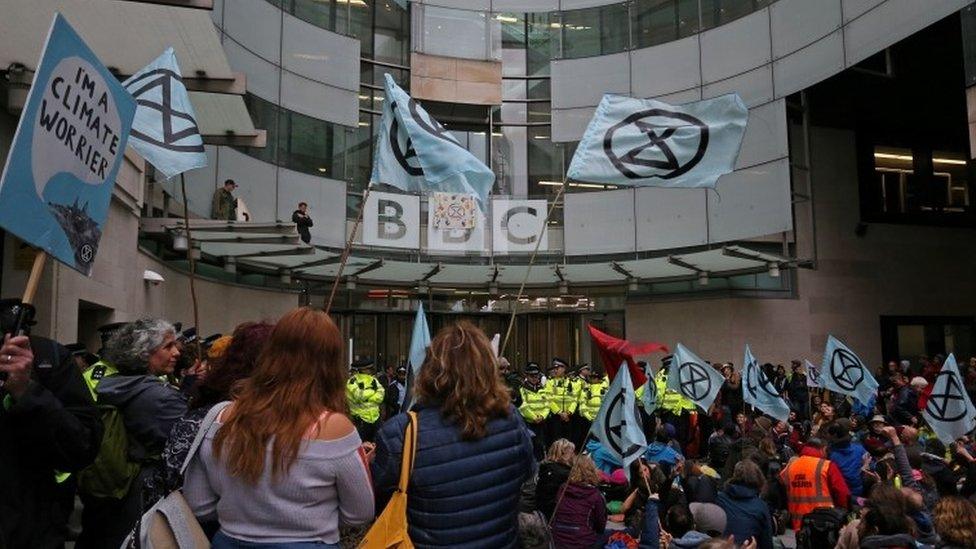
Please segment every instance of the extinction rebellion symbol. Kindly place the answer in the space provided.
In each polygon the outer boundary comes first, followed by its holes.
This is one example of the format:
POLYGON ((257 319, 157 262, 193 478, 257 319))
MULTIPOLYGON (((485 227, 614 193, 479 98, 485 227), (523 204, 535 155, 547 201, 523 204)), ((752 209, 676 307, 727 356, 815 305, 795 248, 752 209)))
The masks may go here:
POLYGON ((684 113, 655 108, 634 113, 608 129, 604 135, 603 148, 611 164, 624 176, 631 179, 644 179, 653 177, 671 179, 687 173, 701 161, 705 154, 709 141, 709 130, 706 124, 697 118, 684 113), (671 144, 675 139, 697 145, 693 153, 684 158, 679 158, 671 144), (622 148, 621 141, 631 142, 642 137, 644 141, 621 153, 622 148))
POLYGON ((953 422, 963 418, 966 414, 966 406, 952 406, 955 401, 964 403, 962 386, 954 372, 940 372, 932 386, 939 387, 939 380, 945 376, 945 383, 941 393, 932 392, 927 400, 926 410, 934 419, 945 422, 953 422))
POLYGON ((131 135, 146 142, 174 152, 192 153, 205 151, 202 142, 196 142, 199 131, 196 121, 190 114, 175 109, 172 105, 172 94, 174 83, 182 83, 181 77, 170 69, 155 69, 144 74, 127 85, 127 89, 136 100, 138 105, 157 111, 162 120, 163 133, 161 141, 132 128, 131 135), (158 102, 149 98, 151 92, 157 88, 160 89, 161 98, 158 102), (182 141, 189 136, 196 139, 187 144, 182 141), (183 126, 182 130, 175 130, 175 126, 183 126))
POLYGON ((830 362, 830 373, 833 380, 840 389, 847 391, 855 391, 856 389, 864 379, 864 371, 862 365, 857 357, 847 350, 838 348, 833 352, 830 362))
POLYGON ((768 395, 775 398, 779 398, 779 394, 771 384, 770 380, 760 368, 757 363, 753 362, 747 366, 747 374, 746 385, 749 392, 753 399, 757 399, 757 389, 761 388, 768 395))
POLYGON ((696 401, 700 400, 711 393, 712 387, 711 379, 708 374, 701 365, 692 362, 688 362, 680 365, 678 373, 680 390, 684 395, 692 400, 696 401))
MULTIPOLYGON (((400 140, 400 129, 396 116, 393 115, 389 138, 392 151, 399 164, 410 176, 423 176, 424 172, 422 167, 411 162, 411 158, 416 162, 417 155, 411 139, 405 135, 406 142, 401 145, 400 140)), ((461 146, 451 133, 436 120, 428 116, 426 120, 421 114, 416 101, 409 99, 407 104, 410 116, 420 127, 433 136, 458 146, 461 146)), ((392 112, 396 113, 397 105, 395 101, 391 101, 389 106, 392 112)))
MULTIPOLYGON (((605 415, 603 428, 605 433, 607 433, 608 442, 612 450, 621 456, 625 458, 641 451, 640 445, 632 445, 627 448, 623 448, 623 436, 621 431, 626 427, 626 422, 623 418, 622 406, 625 404, 623 392, 619 390, 612 400, 605 415)), ((637 417, 636 404, 635 402, 635 417, 637 417)))

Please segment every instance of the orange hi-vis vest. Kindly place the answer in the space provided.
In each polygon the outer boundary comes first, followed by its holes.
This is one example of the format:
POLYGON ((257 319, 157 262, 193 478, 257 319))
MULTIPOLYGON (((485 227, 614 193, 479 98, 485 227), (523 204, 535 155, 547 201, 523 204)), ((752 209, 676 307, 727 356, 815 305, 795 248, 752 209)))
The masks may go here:
POLYGON ((792 521, 793 530, 798 530, 803 516, 820 507, 833 507, 833 501, 829 490, 828 477, 829 460, 810 456, 800 456, 788 464, 781 474, 787 488, 787 505, 792 521))

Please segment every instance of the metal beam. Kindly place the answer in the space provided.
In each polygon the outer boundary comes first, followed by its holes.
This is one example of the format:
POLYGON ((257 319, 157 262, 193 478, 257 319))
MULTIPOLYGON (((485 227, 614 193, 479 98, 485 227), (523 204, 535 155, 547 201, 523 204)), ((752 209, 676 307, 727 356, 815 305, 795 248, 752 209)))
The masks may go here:
POLYGON ((358 270, 351 275, 347 275, 346 277, 348 280, 349 276, 358 277, 363 274, 372 271, 381 267, 384 263, 384 259, 380 259, 358 270))
POLYGON ((610 265, 613 270, 625 276, 628 280, 633 279, 637 280, 639 277, 634 276, 634 275, 618 263, 616 262, 611 262, 610 265))
POLYGON ((668 256, 667 259, 669 263, 673 264, 692 271, 699 273, 708 272, 685 261, 681 258, 677 256, 668 256))
POLYGON ((442 263, 437 263, 430 271, 423 276, 421 280, 427 281, 443 269, 442 263))
POLYGON ((125 0, 125 1, 148 4, 162 5, 195 9, 199 9, 213 11, 213 0, 125 0))

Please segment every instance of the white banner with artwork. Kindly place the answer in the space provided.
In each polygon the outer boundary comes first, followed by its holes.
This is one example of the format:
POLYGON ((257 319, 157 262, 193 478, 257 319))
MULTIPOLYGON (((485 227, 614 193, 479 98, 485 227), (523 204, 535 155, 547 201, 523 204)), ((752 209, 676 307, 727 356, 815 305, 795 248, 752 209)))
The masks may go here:
POLYGON ((544 199, 532 200, 496 199, 492 202, 492 244, 494 254, 502 254, 524 252, 531 252, 535 249, 541 233, 541 242, 537 244, 540 252, 548 251, 548 229, 544 230, 548 204, 544 199))
POLYGON ((428 215, 427 249, 432 253, 447 252, 476 252, 487 253, 490 248, 489 244, 486 240, 486 228, 487 222, 486 217, 475 208, 473 215, 473 228, 438 228, 436 219, 434 215, 428 215))
POLYGON ((362 231, 362 242, 367 245, 409 249, 420 249, 420 197, 415 195, 386 193, 373 191, 369 193, 368 199, 363 212, 362 231))

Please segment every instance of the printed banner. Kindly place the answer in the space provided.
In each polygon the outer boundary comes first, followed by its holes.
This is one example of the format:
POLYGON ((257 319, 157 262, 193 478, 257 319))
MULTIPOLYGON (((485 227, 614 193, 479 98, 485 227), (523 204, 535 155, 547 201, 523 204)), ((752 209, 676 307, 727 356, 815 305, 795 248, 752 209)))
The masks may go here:
POLYGON ((667 388, 676 392, 698 405, 703 411, 707 412, 720 390, 725 381, 724 377, 710 365, 698 357, 680 343, 678 343, 668 370, 667 388))
POLYGON ((748 117, 748 110, 738 95, 732 94, 678 106, 651 99, 642 100, 607 93, 602 99, 577 148, 567 174, 569 178, 582 181, 623 185, 697 188, 702 187, 713 188, 720 176, 732 171, 739 152, 748 117))
POLYGON ((646 451, 647 443, 637 411, 635 394, 630 373, 625 364, 621 364, 608 389, 604 396, 600 409, 591 427, 591 432, 608 451, 622 463, 625 472, 629 472, 629 465, 646 451))
POLYGON ((55 14, 27 101, 21 116, 0 182, 0 226, 28 243, 44 250, 58 260, 86 275, 90 275, 108 212, 117 173, 122 162, 136 106, 135 101, 104 66, 62 15, 55 14))
POLYGON ((781 421, 788 421, 790 408, 775 388, 772 382, 761 368, 752 353, 750 347, 746 345, 744 353, 744 373, 742 383, 744 401, 761 411, 781 421))
POLYGON ((475 213, 477 207, 474 196, 460 193, 451 193, 435 192, 430 196, 429 205, 429 213, 434 228, 443 230, 470 229, 474 228, 477 220, 475 213))

